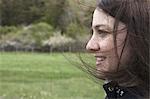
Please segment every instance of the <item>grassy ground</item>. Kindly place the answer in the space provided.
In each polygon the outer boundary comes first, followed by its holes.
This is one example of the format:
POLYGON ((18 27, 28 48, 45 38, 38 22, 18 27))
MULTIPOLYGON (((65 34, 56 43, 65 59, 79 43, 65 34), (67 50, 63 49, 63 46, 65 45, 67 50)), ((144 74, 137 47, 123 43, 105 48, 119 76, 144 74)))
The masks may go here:
POLYGON ((1 51, 0 56, 0 99, 103 99, 104 95, 103 90, 101 86, 96 84, 92 81, 88 79, 86 75, 75 67, 70 64, 64 57, 62 54, 56 53, 51 54, 33 53, 2 53, 1 51))

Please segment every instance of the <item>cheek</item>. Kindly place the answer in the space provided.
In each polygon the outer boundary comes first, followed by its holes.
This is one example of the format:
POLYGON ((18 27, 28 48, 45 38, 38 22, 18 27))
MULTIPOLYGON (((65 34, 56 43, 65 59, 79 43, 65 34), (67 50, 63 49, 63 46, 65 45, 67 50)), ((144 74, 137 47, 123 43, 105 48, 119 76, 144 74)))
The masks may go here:
POLYGON ((124 51, 123 52, 127 53, 126 52, 128 53, 127 49, 128 51, 129 49, 128 48, 128 44, 126 42, 126 45, 124 49, 123 48, 124 44, 125 44, 126 34, 127 33, 122 33, 118 34, 116 38, 117 44, 117 49, 119 57, 120 57, 122 50, 124 51))
POLYGON ((127 42, 122 54, 121 60, 121 64, 127 64, 133 59, 130 57, 134 57, 133 54, 134 53, 130 50, 132 49, 128 42, 127 42))
POLYGON ((124 42, 126 37, 126 33, 121 33, 117 35, 116 39, 117 43, 117 47, 121 47, 125 42, 124 42))
POLYGON ((101 51, 101 52, 105 52, 106 50, 106 52, 111 51, 114 47, 114 42, 113 44, 114 40, 113 42, 113 36, 111 35, 108 37, 100 40, 99 43, 101 51))
POLYGON ((118 51, 117 49, 118 53, 118 56, 121 57, 120 64, 124 65, 127 64, 129 64, 127 63, 131 60, 132 54, 131 55, 131 50, 132 46, 131 48, 129 41, 127 40, 125 44, 126 34, 127 33, 120 33, 119 35, 118 33, 117 40, 117 47, 118 51), (125 45, 124 49, 123 50, 124 43, 125 45), (121 55, 122 53, 122 57, 121 55))

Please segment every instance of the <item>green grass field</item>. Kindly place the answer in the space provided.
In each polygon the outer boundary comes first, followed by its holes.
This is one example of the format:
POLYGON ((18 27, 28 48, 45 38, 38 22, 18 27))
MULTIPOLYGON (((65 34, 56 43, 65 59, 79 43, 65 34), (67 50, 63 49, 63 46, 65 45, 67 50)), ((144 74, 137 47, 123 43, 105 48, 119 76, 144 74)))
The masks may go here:
POLYGON ((73 66, 66 60, 62 54, 56 53, 51 54, 49 53, 46 54, 42 53, 14 53, 16 52, 10 53, 2 53, 1 51, 0 56, 0 99, 103 99, 104 97, 104 93, 102 88, 101 85, 98 85, 91 80, 88 79, 86 74, 81 71, 74 66, 73 66))

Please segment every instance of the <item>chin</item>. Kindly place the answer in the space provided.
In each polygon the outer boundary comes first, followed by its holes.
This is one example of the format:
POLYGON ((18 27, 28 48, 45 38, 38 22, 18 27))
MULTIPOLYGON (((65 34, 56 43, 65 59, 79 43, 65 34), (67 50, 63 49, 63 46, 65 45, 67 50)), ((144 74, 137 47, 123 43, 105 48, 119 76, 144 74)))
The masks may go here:
POLYGON ((107 68, 101 66, 97 66, 96 69, 97 70, 103 72, 108 72, 111 71, 107 68))

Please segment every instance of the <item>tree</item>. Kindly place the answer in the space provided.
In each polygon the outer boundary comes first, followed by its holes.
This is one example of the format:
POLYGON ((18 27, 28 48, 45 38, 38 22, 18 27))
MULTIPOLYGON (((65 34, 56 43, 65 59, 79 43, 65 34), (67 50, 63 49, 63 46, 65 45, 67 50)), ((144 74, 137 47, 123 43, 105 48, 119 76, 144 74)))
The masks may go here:
POLYGON ((67 20, 65 20, 66 15, 67 11, 66 11, 69 5, 67 0, 53 0, 55 1, 49 0, 44 1, 48 3, 46 3, 46 7, 45 16, 44 15, 43 20, 47 22, 53 26, 55 28, 57 28, 63 32, 64 30, 65 32, 66 24, 68 23, 67 20))
POLYGON ((11 25, 18 25, 23 24, 27 25, 30 24, 35 21, 41 18, 44 14, 43 10, 44 11, 45 10, 44 5, 44 0, 1 0, 1 7, 0 5, 1 12, 0 10, 1 14, 1 24, 2 26, 6 25, 10 26, 11 25))

